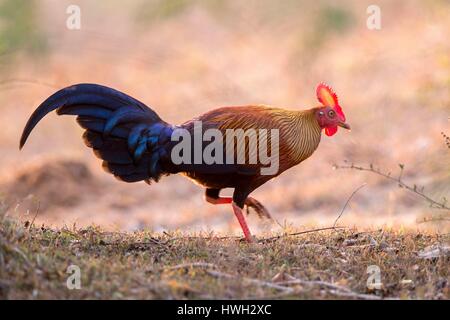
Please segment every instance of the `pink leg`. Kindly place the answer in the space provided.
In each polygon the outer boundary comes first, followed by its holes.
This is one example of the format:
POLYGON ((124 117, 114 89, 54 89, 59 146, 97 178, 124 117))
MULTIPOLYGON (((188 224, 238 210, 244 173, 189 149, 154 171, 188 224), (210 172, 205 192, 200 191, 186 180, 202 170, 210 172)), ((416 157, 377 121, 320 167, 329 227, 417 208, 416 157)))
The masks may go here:
POLYGON ((232 203, 233 210, 243 231, 245 238, 249 243, 253 242, 253 240, 251 234, 244 217, 242 211, 242 209, 234 203, 232 197, 223 197, 213 198, 206 196, 206 201, 213 204, 217 205, 218 204, 228 204, 232 203))
POLYGON ((233 202, 232 205, 234 213, 236 216, 241 227, 243 232, 246 239, 249 243, 253 242, 253 239, 242 212, 242 209, 233 202))

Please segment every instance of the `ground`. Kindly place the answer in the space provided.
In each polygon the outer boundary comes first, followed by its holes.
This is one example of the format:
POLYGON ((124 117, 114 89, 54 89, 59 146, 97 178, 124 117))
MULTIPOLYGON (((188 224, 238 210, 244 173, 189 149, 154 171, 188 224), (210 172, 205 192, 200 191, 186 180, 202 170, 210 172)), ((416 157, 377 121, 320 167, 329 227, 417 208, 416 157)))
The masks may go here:
POLYGON ((343 298, 358 299, 448 299, 450 294, 449 267, 448 235, 426 234, 411 231, 335 229, 302 233, 298 235, 262 238, 253 244, 248 244, 236 237, 219 237, 212 234, 184 234, 179 232, 158 234, 144 231, 131 233, 106 232, 97 227, 78 229, 53 229, 35 226, 32 221, 23 221, 3 216, 0 225, 0 298, 5 299, 134 299, 138 298, 151 299, 223 299, 238 298, 329 299, 343 298), (368 288, 368 279, 379 267, 381 286, 377 288, 368 288), (69 290, 67 284, 77 286, 73 277, 77 271, 72 265, 79 267, 81 288, 69 290))

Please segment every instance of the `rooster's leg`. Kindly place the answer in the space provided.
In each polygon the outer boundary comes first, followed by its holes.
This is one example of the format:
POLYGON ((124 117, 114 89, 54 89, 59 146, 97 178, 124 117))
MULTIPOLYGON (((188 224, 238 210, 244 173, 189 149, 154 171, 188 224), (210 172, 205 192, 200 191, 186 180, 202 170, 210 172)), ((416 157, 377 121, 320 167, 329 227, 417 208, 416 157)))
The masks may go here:
MULTIPOLYGON (((252 197, 246 197, 244 204, 246 208, 246 212, 247 216, 250 213, 249 208, 253 208, 257 214, 259 218, 265 217, 268 219, 273 219, 268 211, 259 201, 252 197)), ((219 197, 220 189, 206 189, 205 196, 205 200, 209 203, 217 205, 218 204, 229 204, 233 202, 232 197, 219 197)))
POLYGON ((247 242, 252 243, 253 241, 253 239, 249 229, 245 220, 245 218, 242 212, 242 208, 240 208, 237 204, 233 202, 232 205, 234 213, 241 227, 244 234, 245 238, 247 241, 247 242))
POLYGON ((243 231, 245 238, 249 243, 253 242, 253 238, 250 232, 244 217, 242 210, 244 208, 245 202, 251 190, 244 190, 237 188, 235 188, 233 195, 233 200, 232 205, 234 213, 243 231))
MULTIPOLYGON (((232 197, 219 197, 220 189, 206 189, 205 196, 205 200, 210 203, 215 204, 232 204, 233 210, 236 217, 243 231, 245 238, 248 242, 252 242, 253 240, 242 211, 243 206, 244 205, 240 206, 234 202, 232 197)), ((238 201, 241 202, 243 201, 238 201)))
POLYGON ((231 197, 219 197, 220 189, 206 189, 205 196, 205 200, 210 203, 213 204, 229 204, 233 201, 231 197))
POLYGON ((206 201, 212 204, 216 204, 214 205, 221 204, 228 204, 232 203, 232 198, 230 197, 225 197, 211 198, 205 197, 206 201))

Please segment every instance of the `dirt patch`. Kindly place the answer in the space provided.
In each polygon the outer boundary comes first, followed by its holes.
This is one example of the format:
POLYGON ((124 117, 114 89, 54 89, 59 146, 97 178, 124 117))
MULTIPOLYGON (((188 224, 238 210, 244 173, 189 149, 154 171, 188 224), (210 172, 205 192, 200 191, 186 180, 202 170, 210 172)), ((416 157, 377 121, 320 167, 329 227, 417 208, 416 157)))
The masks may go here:
POLYGON ((5 197, 6 201, 9 206, 14 206, 19 203, 21 207, 33 211, 39 205, 41 212, 57 207, 71 207, 76 206, 82 201, 98 193, 99 183, 95 178, 87 166, 83 162, 62 159, 43 162, 20 171, 9 181, 0 186, 0 191, 5 197))

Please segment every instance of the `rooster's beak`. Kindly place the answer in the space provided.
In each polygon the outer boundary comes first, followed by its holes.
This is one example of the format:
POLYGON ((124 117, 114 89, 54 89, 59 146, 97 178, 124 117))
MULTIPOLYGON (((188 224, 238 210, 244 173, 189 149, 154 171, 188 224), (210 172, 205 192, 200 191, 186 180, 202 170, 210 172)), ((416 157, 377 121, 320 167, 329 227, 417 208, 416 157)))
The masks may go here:
POLYGON ((347 123, 343 122, 339 122, 338 125, 339 126, 348 130, 351 130, 350 124, 349 126, 347 123))

